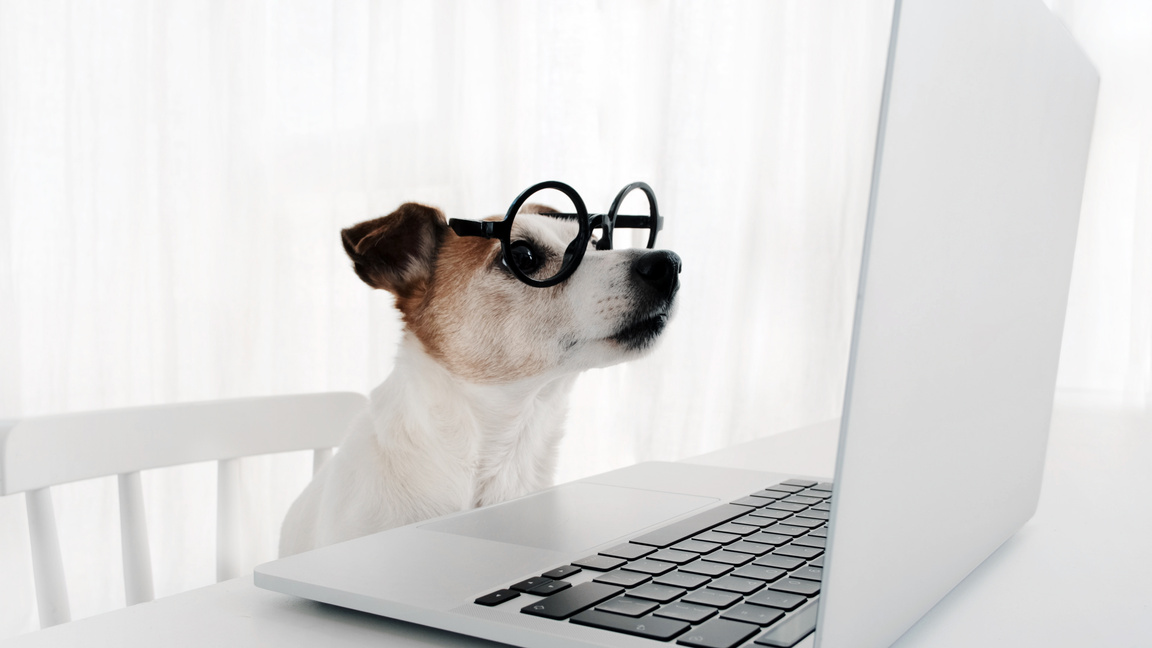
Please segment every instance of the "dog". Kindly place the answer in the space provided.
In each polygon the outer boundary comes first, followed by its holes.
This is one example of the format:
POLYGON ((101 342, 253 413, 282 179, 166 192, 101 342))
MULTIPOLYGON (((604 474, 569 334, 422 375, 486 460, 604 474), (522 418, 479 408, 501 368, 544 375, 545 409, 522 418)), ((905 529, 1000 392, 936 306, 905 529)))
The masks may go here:
MULTIPOLYGON (((408 202, 389 215, 342 230, 342 242, 357 275, 369 286, 391 292, 405 324, 392 374, 372 392, 368 406, 353 422, 346 438, 290 508, 281 530, 281 557, 465 509, 501 503, 551 486, 571 389, 579 372, 636 358, 650 349, 673 314, 682 260, 666 250, 596 250, 594 238, 576 271, 561 283, 545 288, 529 286, 509 272, 498 240, 456 236, 438 208, 408 202)), ((549 215, 549 208, 534 206, 514 220, 511 239, 531 241, 542 257, 561 258, 579 226, 573 220, 549 215)))

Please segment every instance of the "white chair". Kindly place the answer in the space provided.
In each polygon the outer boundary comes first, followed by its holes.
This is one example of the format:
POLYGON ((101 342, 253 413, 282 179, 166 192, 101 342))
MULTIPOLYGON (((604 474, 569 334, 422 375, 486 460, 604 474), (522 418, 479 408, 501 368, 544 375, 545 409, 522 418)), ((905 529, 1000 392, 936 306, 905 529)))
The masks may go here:
POLYGON ((312 449, 314 473, 341 441, 352 418, 364 408, 368 399, 357 393, 325 393, 188 403, 47 416, 0 422, 0 496, 25 493, 35 585, 41 628, 70 620, 70 609, 50 488, 55 485, 111 475, 118 475, 122 553, 127 605, 153 600, 153 578, 140 475, 141 470, 218 460, 217 509, 217 581, 239 576, 238 558, 240 554, 239 461, 242 457, 312 449))

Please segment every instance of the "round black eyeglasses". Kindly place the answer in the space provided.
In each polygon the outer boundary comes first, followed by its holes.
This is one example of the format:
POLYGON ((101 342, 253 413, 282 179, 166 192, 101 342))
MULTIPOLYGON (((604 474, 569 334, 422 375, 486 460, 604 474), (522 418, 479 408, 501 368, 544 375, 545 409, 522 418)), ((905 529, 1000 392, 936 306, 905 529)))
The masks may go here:
POLYGON ((624 187, 616 196, 606 214, 589 214, 581 197, 570 185, 557 181, 546 181, 534 185, 522 192, 511 205, 502 221, 479 221, 460 219, 449 219, 449 226, 459 236, 465 236, 500 239, 504 263, 519 280, 533 287, 550 287, 567 279, 578 267, 592 238, 593 230, 600 230, 599 238, 596 242, 596 250, 609 250, 613 248, 613 237, 616 227, 649 230, 646 248, 654 248, 657 234, 663 227, 663 219, 659 214, 654 192, 646 182, 635 182, 624 187), (562 192, 570 201, 574 212, 537 211, 547 216, 575 220, 579 228, 575 238, 567 243, 562 259, 548 261, 546 253, 524 240, 512 240, 511 235, 514 219, 532 198, 550 190, 562 192), (640 190, 647 198, 648 214, 617 214, 625 198, 634 190, 640 190))

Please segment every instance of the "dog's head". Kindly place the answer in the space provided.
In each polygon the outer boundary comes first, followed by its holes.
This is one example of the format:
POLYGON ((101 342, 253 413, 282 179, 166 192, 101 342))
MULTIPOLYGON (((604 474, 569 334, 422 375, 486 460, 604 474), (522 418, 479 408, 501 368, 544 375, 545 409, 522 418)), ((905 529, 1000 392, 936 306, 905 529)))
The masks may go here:
MULTIPOLYGON (((673 309, 680 268, 680 257, 669 251, 637 250, 596 250, 592 242, 575 273, 555 286, 540 289, 523 283, 505 266, 499 240, 458 236, 451 231, 439 209, 407 202, 391 214, 342 230, 343 243, 358 276, 370 286, 392 292, 405 323, 431 356, 457 375, 474 382, 499 383, 535 376, 605 366, 636 357, 652 346, 665 327, 673 309)), ((549 216, 545 207, 516 217, 511 240, 529 242, 539 259, 559 259, 578 228, 572 220, 549 216)))

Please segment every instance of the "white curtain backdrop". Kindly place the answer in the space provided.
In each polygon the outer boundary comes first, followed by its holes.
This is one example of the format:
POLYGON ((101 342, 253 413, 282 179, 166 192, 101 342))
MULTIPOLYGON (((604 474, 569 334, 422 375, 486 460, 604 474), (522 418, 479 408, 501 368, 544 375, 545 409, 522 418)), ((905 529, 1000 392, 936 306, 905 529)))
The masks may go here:
MULTIPOLYGON (((667 219, 660 243, 684 257, 680 311, 656 353, 633 364, 589 373, 577 385, 557 479, 563 481, 644 460, 676 459, 839 414, 892 1, 614 2, 143 1, 0 0, 0 417, 254 395, 335 390, 369 391, 389 373, 400 327, 389 296, 358 281, 339 245, 338 230, 412 200, 438 205, 450 216, 476 217, 502 212, 519 190, 541 179, 561 179, 577 187, 591 206, 604 206, 625 183, 642 178, 654 186, 667 219)), ((1104 76, 1059 386, 1080 398, 1147 403, 1152 380, 1152 76, 1152 19, 1145 2, 1052 0, 1104 76)), ((196 465, 145 474, 146 502, 159 596, 211 583, 214 577, 214 465, 196 465)), ((55 492, 74 618, 123 606, 115 481, 107 479, 59 487, 55 492)), ((251 566, 274 557, 280 518, 309 477, 310 458, 301 454, 244 461, 251 566)), ((0 639, 37 627, 23 497, 0 498, 0 639)))

